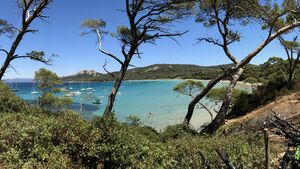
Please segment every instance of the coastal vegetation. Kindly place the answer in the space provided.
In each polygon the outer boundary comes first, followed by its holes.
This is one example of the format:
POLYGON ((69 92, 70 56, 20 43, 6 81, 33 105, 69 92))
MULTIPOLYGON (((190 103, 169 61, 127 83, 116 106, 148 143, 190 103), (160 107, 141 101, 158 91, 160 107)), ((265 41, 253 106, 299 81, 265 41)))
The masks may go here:
MULTIPOLYGON (((179 168, 202 167, 200 152, 204 153, 214 168, 220 168, 225 166, 214 151, 215 148, 223 149, 230 155, 232 162, 238 166, 243 166, 249 168, 261 168, 263 165, 263 153, 260 146, 262 141, 262 135, 240 135, 225 137, 207 137, 198 135, 197 131, 181 125, 168 127, 162 132, 158 133, 156 130, 138 125, 138 123, 121 123, 113 116, 101 117, 97 117, 90 121, 85 120, 77 114, 69 111, 53 114, 42 110, 42 109, 30 107, 14 94, 7 90, 1 90, 1 98, 0 123, 2 131, 0 133, 0 165, 7 168, 84 168, 179 168), (5 95, 10 95, 7 101, 3 101, 5 95)), ((1 87, 8 88, 2 84, 1 87)))
MULTIPOLYGON (((7 84, 0 82, 0 168, 92 168, 99 169, 130 168, 134 169, 163 168, 169 169, 200 168, 208 169, 213 168, 244 168, 248 169, 261 168, 288 168, 295 169, 300 168, 300 135, 299 126, 300 112, 298 108, 300 101, 300 47, 297 36, 300 25, 300 3, 296 0, 284 0, 279 3, 272 1, 250 0, 244 1, 224 0, 124 0, 124 9, 119 10, 125 14, 128 25, 118 26, 116 33, 106 30, 106 21, 99 19, 88 19, 82 22, 83 35, 94 34, 97 39, 98 52, 119 63, 119 71, 113 72, 107 70, 107 60, 103 64, 104 74, 91 71, 85 71, 73 76, 61 78, 55 73, 43 68, 36 71, 34 79, 40 92, 37 104, 30 104, 14 93, 7 84), (187 113, 181 124, 175 124, 162 129, 155 129, 143 124, 143 120, 131 114, 124 121, 120 121, 113 109, 124 80, 141 80, 143 79, 181 79, 185 80, 173 87, 174 92, 187 96, 192 100, 186 109, 187 113), (153 44, 163 38, 169 38, 177 42, 175 38, 186 35, 187 31, 176 31, 174 24, 187 18, 196 18, 196 22, 202 25, 201 29, 214 30, 218 33, 198 38, 199 42, 206 42, 219 47, 231 63, 229 64, 210 66, 159 64, 141 68, 130 68, 134 57, 142 58, 142 45, 153 44), (62 88, 63 81, 113 81, 111 92, 109 92, 107 104, 100 117, 95 115, 88 119, 81 114, 67 108, 73 102, 70 98, 75 94, 60 96, 58 93, 68 89, 62 88), (263 41, 253 50, 244 56, 233 55, 232 45, 242 40, 244 28, 250 28, 254 24, 258 24, 265 36, 263 41), (254 65, 249 62, 272 42, 277 42, 285 53, 287 58, 271 56, 265 63, 254 65), (212 119, 198 129, 190 125, 195 108, 205 109, 212 119), (112 53, 103 49, 102 45, 104 35, 109 35, 120 43, 120 50, 112 53), (236 88, 238 81, 251 86, 252 91, 244 91, 236 88), (217 88, 216 85, 223 80, 229 80, 228 85, 217 88), (203 79, 208 80, 208 84, 203 84, 203 79), (211 104, 206 104, 204 100, 209 100, 211 104), (282 107, 274 106, 278 103, 282 107)), ((52 0, 17 0, 17 6, 21 13, 21 28, 17 28, 4 19, 0 19, 0 36, 7 35, 12 38, 11 49, 0 49, 4 56, 3 64, 0 70, 1 81, 9 67, 13 68, 12 61, 23 58, 27 58, 47 64, 51 63, 52 57, 46 59, 44 51, 33 51, 20 56, 18 48, 26 33, 33 33, 37 31, 30 28, 32 22, 38 19, 46 19, 44 12, 52 4, 52 0)), ((93 88, 81 88, 76 94, 93 94, 93 88)), ((81 110, 85 101, 81 99, 81 110)), ((99 99, 95 104, 102 104, 99 99)))
MULTIPOLYGON (((223 72, 223 70, 228 68, 233 65, 227 64, 225 65, 207 66, 189 65, 181 64, 157 64, 144 67, 140 67, 128 69, 126 74, 123 80, 141 80, 164 79, 189 79, 208 80, 219 74, 223 72)), ((87 71, 82 71, 74 75, 62 77, 62 80, 67 81, 79 82, 82 81, 92 81, 96 82, 111 81, 113 80, 109 74, 105 74, 96 72, 91 73, 87 71)), ((250 64, 246 66, 245 72, 254 70, 259 66, 250 64)), ((118 72, 111 72, 116 76, 118 72)), ((244 81, 244 77, 241 77, 240 81, 244 81)), ((229 80, 229 78, 224 78, 225 80, 229 80)))
POLYGON ((54 73, 42 67, 39 71, 35 72, 35 81, 38 81, 39 83, 37 87, 41 92, 42 92, 40 97, 38 99, 38 106, 43 109, 46 110, 54 112, 62 111, 61 110, 66 107, 73 102, 70 98, 65 98, 67 97, 60 98, 54 95, 55 93, 60 92, 60 88, 56 87, 59 85, 62 85, 62 82, 60 78, 54 73))

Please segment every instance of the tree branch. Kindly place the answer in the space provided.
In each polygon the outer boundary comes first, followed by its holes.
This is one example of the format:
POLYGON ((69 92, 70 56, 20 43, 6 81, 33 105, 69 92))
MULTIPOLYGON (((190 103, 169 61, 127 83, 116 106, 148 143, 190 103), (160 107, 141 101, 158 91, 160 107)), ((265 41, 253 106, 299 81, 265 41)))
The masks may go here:
POLYGON ((216 151, 219 156, 226 165, 228 169, 236 169, 236 168, 230 161, 227 155, 226 155, 224 151, 217 149, 216 150, 216 151))
POLYGON ((103 66, 102 66, 105 72, 111 76, 115 81, 116 79, 116 78, 114 74, 106 69, 107 64, 108 64, 107 60, 105 60, 105 62, 103 66))
POLYGON ((94 29, 94 31, 95 31, 97 35, 98 43, 99 47, 98 45, 98 50, 102 53, 112 58, 118 62, 119 64, 123 65, 123 63, 119 58, 114 55, 110 53, 105 51, 105 50, 102 49, 102 37, 100 33, 99 29, 94 29))

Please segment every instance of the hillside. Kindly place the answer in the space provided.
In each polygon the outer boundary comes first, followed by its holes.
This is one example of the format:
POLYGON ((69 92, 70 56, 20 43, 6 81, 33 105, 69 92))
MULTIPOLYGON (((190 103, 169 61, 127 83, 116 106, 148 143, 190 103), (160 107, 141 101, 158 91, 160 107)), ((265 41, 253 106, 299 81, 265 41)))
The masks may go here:
MULTIPOLYGON (((221 73, 223 70, 231 66, 230 64, 221 65, 213 66, 202 66, 194 65, 172 64, 156 64, 151 66, 137 68, 129 69, 125 77, 125 80, 135 80, 158 79, 210 79, 221 73)), ((112 80, 111 76, 107 74, 103 74, 92 70, 85 70, 78 73, 74 75, 63 77, 61 78, 65 81, 110 81, 112 80)), ((255 65, 250 65, 247 67, 258 67, 255 65)), ((115 74, 117 72, 112 72, 115 74)))
POLYGON ((233 119, 226 121, 225 125, 219 129, 219 133, 225 133, 230 134, 243 131, 256 131, 261 129, 266 121, 272 117, 275 114, 280 117, 287 120, 289 122, 293 125, 298 128, 300 127, 299 123, 300 117, 300 95, 299 88, 298 92, 295 92, 278 98, 274 101, 262 106, 255 110, 246 114, 246 115, 233 119))

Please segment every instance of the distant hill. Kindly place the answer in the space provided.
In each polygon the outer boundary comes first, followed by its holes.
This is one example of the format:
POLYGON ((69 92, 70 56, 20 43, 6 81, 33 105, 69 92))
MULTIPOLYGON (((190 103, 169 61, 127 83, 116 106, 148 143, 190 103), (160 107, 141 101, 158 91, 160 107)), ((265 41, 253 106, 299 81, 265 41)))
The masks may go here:
POLYGON ((6 79, 2 80, 5 82, 18 83, 29 83, 33 82, 33 79, 29 78, 15 78, 13 79, 6 79))
MULTIPOLYGON (((223 70, 228 68, 233 65, 228 64, 213 66, 202 66, 194 65, 172 64, 156 64, 151 66, 137 68, 129 69, 125 77, 125 80, 136 80, 159 79, 210 79, 221 73, 223 70)), ((111 76, 107 74, 100 73, 92 70, 84 70, 74 75, 63 77, 61 78, 65 81, 109 81, 113 80, 111 76)), ((255 65, 247 65, 252 68, 257 66, 255 65)), ((114 71, 113 74, 117 74, 114 71)))

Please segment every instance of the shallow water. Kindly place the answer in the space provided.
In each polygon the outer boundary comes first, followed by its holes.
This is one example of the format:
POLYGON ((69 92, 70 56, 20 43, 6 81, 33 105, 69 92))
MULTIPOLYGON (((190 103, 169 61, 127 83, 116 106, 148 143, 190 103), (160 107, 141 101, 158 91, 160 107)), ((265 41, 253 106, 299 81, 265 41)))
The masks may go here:
MULTIPOLYGON (((188 104, 191 99, 187 96, 180 95, 171 89, 183 80, 154 80, 152 81, 148 80, 146 81, 125 81, 120 89, 115 103, 114 110, 119 120, 124 121, 130 115, 134 115, 140 118, 143 124, 151 126, 157 129, 160 129, 168 125, 179 123, 184 119, 188 104)), ((83 115, 87 118, 96 115, 102 115, 106 104, 108 94, 110 93, 112 82, 101 82, 97 83, 66 83, 61 87, 65 87, 68 91, 81 91, 83 94, 73 97, 74 104, 70 108, 80 113, 80 103, 84 103, 83 110, 83 115), (99 105, 92 104, 96 97, 103 97, 103 103, 99 105), (88 93, 80 90, 84 88, 91 88, 95 91, 88 93)), ((25 100, 31 101, 38 98, 39 94, 30 94, 34 91, 39 91, 35 88, 36 84, 32 83, 20 83, 16 84, 10 84, 14 89, 16 85, 19 90, 16 94, 25 100)), ((210 120, 210 116, 205 110, 197 109, 191 122, 196 127, 197 127, 210 120)), ((249 86, 242 85, 238 85, 238 88, 247 90, 251 90, 249 86)), ((221 82, 215 87, 221 87, 229 83, 221 82)), ((213 104, 207 100, 203 100, 208 104, 213 104)), ((61 93, 57 96, 62 96, 65 94, 61 93)), ((204 85, 209 81, 203 81, 204 85)))

